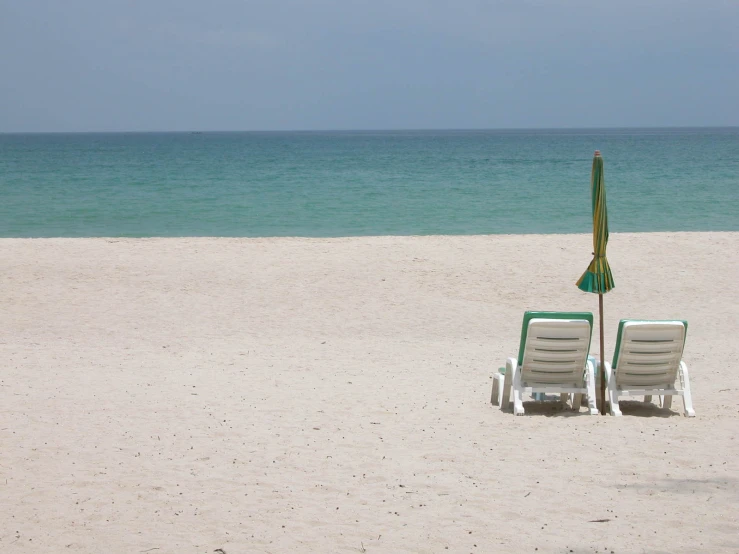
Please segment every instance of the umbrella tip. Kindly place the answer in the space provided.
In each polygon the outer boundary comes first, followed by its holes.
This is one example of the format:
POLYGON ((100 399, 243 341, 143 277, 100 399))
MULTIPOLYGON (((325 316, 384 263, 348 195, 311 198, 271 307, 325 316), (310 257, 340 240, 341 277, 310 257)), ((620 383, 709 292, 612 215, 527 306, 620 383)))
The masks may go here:
POLYGON ((600 156, 601 154, 600 150, 595 150, 594 156, 600 156))

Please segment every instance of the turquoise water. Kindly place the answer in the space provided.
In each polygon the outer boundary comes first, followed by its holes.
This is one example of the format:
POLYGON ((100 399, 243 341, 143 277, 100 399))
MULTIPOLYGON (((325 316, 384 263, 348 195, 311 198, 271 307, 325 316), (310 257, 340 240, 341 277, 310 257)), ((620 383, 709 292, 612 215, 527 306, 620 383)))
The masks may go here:
POLYGON ((324 236, 591 232, 589 181, 593 150, 603 151, 611 231, 739 230, 739 128, 717 129, 623 129, 613 130, 230 133, 64 134, 0 135, 0 237, 156 236, 324 236))

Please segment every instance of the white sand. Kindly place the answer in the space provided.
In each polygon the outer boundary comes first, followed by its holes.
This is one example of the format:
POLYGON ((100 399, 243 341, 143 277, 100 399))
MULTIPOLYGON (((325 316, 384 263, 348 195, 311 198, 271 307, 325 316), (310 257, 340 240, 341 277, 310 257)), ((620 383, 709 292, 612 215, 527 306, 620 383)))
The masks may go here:
POLYGON ((739 283, 739 233, 612 234, 609 253, 617 288, 606 296, 606 354, 611 359, 619 318, 678 318, 690 321, 685 357, 691 371, 696 419, 684 418, 679 398, 671 411, 624 402, 622 419, 527 405, 527 416, 517 418, 490 405, 491 372, 516 352, 525 309, 597 311, 597 296, 580 292, 574 284, 591 259, 589 235, 323 239, 0 239, 2 306, 0 344, 0 552, 172 553, 327 552, 704 552, 739 552, 739 440, 734 440, 739 418, 739 283))

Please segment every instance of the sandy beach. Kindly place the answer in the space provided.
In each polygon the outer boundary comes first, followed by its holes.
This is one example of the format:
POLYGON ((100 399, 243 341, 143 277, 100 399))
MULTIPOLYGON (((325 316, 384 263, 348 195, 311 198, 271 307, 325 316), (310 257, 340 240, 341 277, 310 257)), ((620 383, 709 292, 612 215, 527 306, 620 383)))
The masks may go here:
POLYGON ((739 233, 612 234, 608 252, 617 287, 605 297, 606 357, 612 358, 619 318, 686 319, 690 323, 684 357, 690 369, 696 418, 683 418, 680 398, 669 410, 625 401, 622 419, 563 410, 560 403, 526 404, 527 415, 519 418, 490 404, 491 374, 516 352, 525 309, 597 311, 597 296, 579 292, 574 283, 590 262, 591 235, 342 238, 338 239, 0 239, 2 310, 0 398, 0 552, 166 553, 403 552, 739 552, 739 443, 735 438, 738 423, 739 233))

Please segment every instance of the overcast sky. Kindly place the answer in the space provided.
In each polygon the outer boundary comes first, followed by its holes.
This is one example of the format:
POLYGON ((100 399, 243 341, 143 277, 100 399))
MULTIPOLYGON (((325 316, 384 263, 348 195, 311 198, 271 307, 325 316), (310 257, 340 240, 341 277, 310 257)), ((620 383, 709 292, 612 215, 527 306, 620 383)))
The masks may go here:
POLYGON ((739 0, 620 0, 614 1, 442 0, 0 0, 0 132, 29 131, 217 130, 546 128, 649 126, 739 126, 739 0))

